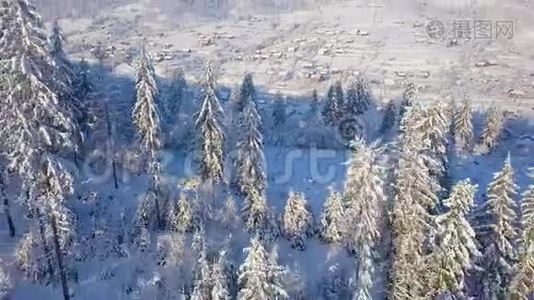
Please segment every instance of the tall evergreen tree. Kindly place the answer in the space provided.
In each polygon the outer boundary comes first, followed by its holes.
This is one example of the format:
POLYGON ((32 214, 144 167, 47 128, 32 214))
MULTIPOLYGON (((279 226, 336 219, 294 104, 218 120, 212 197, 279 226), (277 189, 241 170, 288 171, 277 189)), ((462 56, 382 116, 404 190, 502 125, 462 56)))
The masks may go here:
MULTIPOLYGON (((523 194, 523 198, 521 204, 521 220, 523 231, 523 238, 522 236, 523 247, 526 249, 530 249, 534 250, 534 182, 533 182, 523 194)), ((529 168, 531 181, 534 181, 534 172, 534 168, 529 168)))
POLYGON ((358 269, 355 277, 356 287, 354 299, 371 299, 373 288, 376 253, 374 251, 380 239, 386 202, 386 196, 384 192, 384 178, 385 172, 380 157, 381 150, 374 145, 369 146, 360 141, 353 143, 354 155, 347 171, 347 180, 345 188, 345 197, 348 205, 344 217, 350 221, 347 230, 346 242, 349 250, 356 255, 358 269))
POLYGON ((348 291, 348 283, 345 277, 346 277, 343 271, 337 263, 328 267, 327 274, 322 278, 321 283, 321 291, 320 295, 318 299, 330 300, 343 299, 347 299, 351 297, 348 291))
POLYGON ((318 115, 320 102, 317 92, 318 91, 314 89, 312 93, 312 97, 310 105, 310 115, 314 117, 318 115))
POLYGON ((417 120, 421 119, 421 109, 415 105, 407 109, 401 122, 401 139, 400 156, 395 174, 395 185, 396 195, 394 201, 392 214, 393 214, 392 226, 393 236, 393 262, 391 276, 390 298, 395 299, 418 298, 427 297, 428 286, 426 259, 428 239, 433 233, 433 218, 430 212, 435 209, 438 201, 437 193, 440 189, 438 184, 430 174, 424 154, 425 149, 420 132, 416 130, 417 120))
POLYGON ((212 67, 208 65, 206 68, 206 72, 204 80, 204 89, 205 97, 199 112, 198 112, 195 124, 199 135, 200 152, 199 157, 199 170, 200 176, 203 182, 219 183, 224 180, 224 148, 225 138, 223 130, 223 110, 216 92, 216 84, 212 67))
POLYGON ((392 98, 388 103, 385 109, 384 115, 381 126, 379 132, 382 135, 386 134, 391 128, 395 126, 397 117, 397 108, 395 104, 395 102, 392 98))
POLYGON ((345 97, 343 88, 342 83, 341 81, 336 81, 335 86, 335 97, 337 104, 337 108, 338 106, 341 111, 345 106, 345 97))
POLYGON ((417 126, 417 130, 421 132, 422 136, 422 140, 428 149, 426 150, 428 158, 426 162, 430 169, 431 175, 436 176, 437 180, 445 186, 448 185, 448 142, 450 125, 445 106, 439 102, 434 102, 429 108, 425 110, 424 114, 417 126))
POLYGON ((276 97, 276 99, 273 110, 272 114, 273 124, 275 128, 279 128, 285 124, 286 120, 286 103, 285 101, 279 93, 276 97))
POLYGON ((330 243, 341 243, 346 233, 346 227, 347 221, 344 217, 344 205, 341 194, 337 192, 330 188, 329 196, 328 197, 324 204, 323 212, 321 216, 321 238, 330 243))
POLYGON ((213 286, 211 292, 211 300, 227 300, 231 299, 231 295, 230 291, 229 282, 230 279, 228 275, 229 272, 226 257, 227 255, 224 249, 219 253, 219 257, 216 263, 214 263, 212 273, 213 286))
POLYGON ((90 75, 90 69, 89 65, 86 60, 82 58, 75 69, 76 75, 73 82, 73 91, 75 99, 77 99, 81 102, 86 101, 89 94, 93 91, 94 87, 90 75))
POLYGON ((261 243, 258 236, 251 238, 250 246, 244 250, 247 254, 244 262, 239 268, 238 285, 239 283, 239 291, 237 299, 242 300, 287 299, 287 294, 282 285, 274 279, 279 276, 279 268, 261 243))
POLYGON ((44 274, 50 274, 49 278, 59 278, 62 284, 64 300, 70 298, 67 279, 67 266, 68 242, 71 231, 67 221, 69 213, 63 203, 72 192, 72 181, 70 175, 63 167, 54 154, 60 151, 72 151, 75 147, 73 142, 76 129, 72 110, 62 104, 58 90, 62 83, 60 79, 49 74, 55 74, 54 60, 48 52, 46 34, 40 18, 34 7, 25 0, 3 2, 1 9, 3 33, 0 37, 0 71, 5 75, 1 81, 2 105, 0 123, 0 134, 4 143, 11 169, 18 172, 22 181, 23 188, 27 193, 27 205, 37 226, 31 226, 32 236, 41 238, 38 243, 31 243, 34 252, 51 258, 40 262, 44 274))
POLYGON ((60 103, 73 113, 75 124, 76 125, 73 137, 75 138, 75 162, 77 163, 78 156, 84 139, 83 133, 81 129, 87 121, 87 117, 85 105, 77 96, 75 92, 74 86, 76 78, 76 73, 74 68, 64 51, 63 47, 65 40, 62 30, 57 20, 54 20, 52 27, 52 32, 49 38, 49 49, 50 55, 53 60, 54 70, 54 76, 57 80, 57 84, 55 88, 59 97, 60 103))
POLYGON ((305 240, 312 235, 313 225, 313 217, 311 213, 307 202, 303 194, 292 192, 290 192, 285 208, 283 218, 283 231, 291 243, 292 247, 302 250, 305 250, 305 240))
POLYGON ((435 293, 433 296, 438 297, 448 294, 456 295, 454 297, 465 297, 465 281, 467 272, 474 269, 475 265, 475 260, 479 258, 481 254, 478 250, 476 241, 475 232, 468 220, 468 216, 474 205, 474 200, 477 186, 472 184, 469 179, 456 183, 451 192, 448 198, 443 201, 448 211, 440 215, 436 220, 438 225, 437 242, 437 247, 433 254, 437 271, 435 293))
POLYGON ((261 122, 261 118, 257 111, 255 102, 248 99, 240 115, 239 127, 241 132, 237 144, 237 153, 236 166, 237 184, 241 192, 248 196, 251 189, 256 189, 260 194, 263 193, 266 187, 265 160, 263 150, 263 138, 260 130, 261 122))
MULTIPOLYGON (((510 285, 510 297, 515 300, 527 300, 534 296, 534 183, 528 187, 523 196, 521 204, 521 216, 522 234, 520 238, 519 256, 514 266, 514 272, 513 279, 510 285)), ((534 167, 531 171, 531 178, 534 178, 534 167)))
POLYGON ((49 49, 51 57, 54 59, 56 70, 55 77, 56 75, 61 82, 62 80, 64 92, 72 95, 73 82, 75 78, 75 73, 74 68, 71 63, 64 51, 63 47, 65 40, 62 30, 57 20, 54 20, 52 27, 52 32, 49 38, 49 49))
POLYGON ((136 99, 132 114, 135 126, 137 130, 139 146, 149 161, 149 173, 157 171, 157 152, 161 147, 160 113, 157 105, 158 89, 154 71, 149 55, 144 46, 143 47, 137 65, 137 70, 135 82, 136 92, 136 99))
POLYGON ((182 70, 177 70, 174 74, 166 95, 165 98, 165 102, 164 106, 168 122, 173 123, 175 122, 178 116, 180 110, 184 101, 185 93, 185 89, 187 88, 187 84, 182 70))
POLYGON ((237 206, 235 201, 233 197, 229 195, 226 199, 226 200, 223 207, 220 212, 219 219, 219 220, 226 228, 227 229, 231 231, 236 228, 239 224, 239 218, 237 206))
POLYGON ((332 85, 328 90, 326 100, 325 98, 325 103, 322 110, 322 114, 324 122, 328 125, 333 126, 337 124, 340 120, 342 116, 342 107, 339 106, 340 101, 337 98, 335 86, 332 85))
POLYGON ((253 101, 257 106, 257 97, 256 90, 254 86, 252 73, 246 73, 240 89, 240 90, 236 99, 237 100, 234 105, 235 111, 239 114, 242 112, 248 102, 253 101))
POLYGON ((257 189, 254 188, 249 190, 245 198, 242 210, 244 219, 247 227, 249 231, 267 229, 265 228, 268 224, 268 208, 265 197, 264 193, 260 193, 257 189))
POLYGON ((146 157, 148 164, 148 173, 151 177, 149 192, 146 196, 141 205, 141 214, 144 222, 152 221, 152 214, 155 215, 157 227, 162 225, 160 199, 160 189, 161 165, 158 158, 158 152, 161 147, 161 139, 160 116, 157 104, 158 89, 155 77, 154 70, 147 52, 143 46, 138 63, 135 83, 136 91, 136 100, 132 112, 134 124, 136 128, 139 146, 144 159, 146 157))
POLYGON ((365 113, 369 108, 371 104, 371 97, 369 91, 368 85, 363 77, 358 77, 351 85, 351 86, 347 91, 344 113, 346 115, 353 117, 357 115, 361 115, 365 113))
POLYGON ((517 221, 517 207, 515 198, 518 186, 514 182, 514 171, 511 165, 511 159, 509 154, 503 166, 502 171, 495 173, 493 182, 488 185, 487 192, 487 199, 477 211, 476 218, 478 222, 477 233, 482 246, 482 257, 481 261, 484 269, 480 277, 483 284, 483 294, 485 299, 495 299, 505 297, 507 288, 510 283, 514 262, 517 257, 515 247, 518 236, 517 221))
POLYGON ((503 118, 502 113, 499 109, 495 107, 491 107, 488 112, 487 118, 481 138, 481 142, 487 152, 491 152, 499 141, 503 130, 503 118))
POLYGON ((404 115, 409 106, 410 107, 416 102, 417 98, 417 89, 414 83, 413 82, 409 82, 402 96, 402 100, 400 108, 400 115, 401 121, 404 116, 404 115))
POLYGON ((184 193, 181 193, 176 205, 177 207, 170 212, 172 215, 168 216, 169 221, 170 229, 181 233, 190 232, 194 229, 196 221, 196 214, 194 208, 186 197, 184 193))
POLYGON ((454 124, 454 134, 456 147, 457 151, 465 153, 471 150, 473 142, 474 135, 473 135, 472 112, 472 106, 470 100, 467 98, 465 98, 460 109, 455 117, 454 124))
POLYGON ((193 291, 191 296, 191 300, 197 300, 210 299, 211 292, 213 287, 213 283, 211 275, 211 268, 207 257, 207 253, 205 237, 205 233, 202 225, 194 234, 192 243, 192 248, 195 260, 193 262, 193 291))

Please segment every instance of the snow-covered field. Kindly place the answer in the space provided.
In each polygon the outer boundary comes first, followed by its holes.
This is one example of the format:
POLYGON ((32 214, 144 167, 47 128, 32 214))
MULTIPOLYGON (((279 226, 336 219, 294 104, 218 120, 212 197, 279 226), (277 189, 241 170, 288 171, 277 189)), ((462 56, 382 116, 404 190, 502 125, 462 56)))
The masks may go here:
MULTIPOLYGON (((531 113, 534 90, 534 62, 531 53, 534 4, 528 1, 450 1, 428 0, 418 1, 357 0, 336 2, 297 11, 259 14, 235 12, 226 18, 192 17, 186 13, 169 15, 154 5, 133 4, 104 12, 92 19, 61 19, 69 40, 70 53, 77 57, 90 57, 90 49, 100 42, 110 55, 109 60, 116 65, 131 62, 143 38, 149 42, 149 50, 156 56, 158 75, 167 76, 176 68, 183 68, 191 80, 198 80, 201 74, 199 66, 211 59, 219 68, 219 83, 231 86, 238 85, 245 71, 254 73, 256 84, 268 91, 294 95, 309 95, 314 87, 324 94, 329 84, 337 80, 347 81, 356 73, 364 74, 369 80, 377 98, 383 101, 398 97, 408 81, 414 81, 422 90, 421 100, 426 101, 458 99, 468 92, 476 104, 483 107, 495 103, 514 111, 519 109, 531 113), (457 45, 449 46, 455 35, 454 21, 470 21, 471 40, 458 39, 457 45), (492 37, 487 39, 475 38, 475 21, 488 20, 492 22, 492 37), (438 20, 446 26, 444 36, 438 39, 431 38, 425 29, 430 20, 438 20), (497 38, 496 21, 513 21, 512 39, 497 38)), ((117 66, 123 71, 126 66, 117 66)))

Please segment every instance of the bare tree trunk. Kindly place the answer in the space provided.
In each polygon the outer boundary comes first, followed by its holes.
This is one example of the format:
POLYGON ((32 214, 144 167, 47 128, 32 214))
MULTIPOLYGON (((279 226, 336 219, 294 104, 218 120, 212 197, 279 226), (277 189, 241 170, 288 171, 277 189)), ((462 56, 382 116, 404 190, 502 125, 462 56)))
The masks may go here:
POLYGON ((116 172, 116 164, 115 155, 113 155, 112 160, 112 164, 113 176, 115 189, 117 189, 119 188, 116 172))
POLYGON ((154 190, 154 194, 155 200, 154 198, 155 204, 156 215, 157 229, 159 229, 163 228, 163 224, 161 218, 160 208, 159 201, 158 197, 159 197, 158 189, 157 188, 154 190))
POLYGON ((61 252, 61 249, 58 234, 57 225, 57 221, 56 217, 54 213, 52 213, 50 218, 53 236, 54 248, 59 270, 64 300, 69 300, 70 296, 65 268, 63 262, 63 256, 61 252))
POLYGON ((111 119, 109 113, 109 106, 107 101, 106 99, 105 105, 106 123, 107 127, 108 143, 108 155, 110 155, 112 160, 112 170, 114 182, 115 189, 119 188, 117 176, 116 171, 116 163, 114 145, 113 135, 112 124, 111 119))
POLYGON ((79 167, 78 152, 76 149, 73 154, 73 158, 75 166, 78 167, 79 167))
POLYGON ((9 230, 10 236, 14 237, 16 233, 14 223, 11 215, 9 201, 5 189, 5 185, 4 181, 3 174, 0 174, 0 197, 3 198, 4 213, 5 213, 9 230))

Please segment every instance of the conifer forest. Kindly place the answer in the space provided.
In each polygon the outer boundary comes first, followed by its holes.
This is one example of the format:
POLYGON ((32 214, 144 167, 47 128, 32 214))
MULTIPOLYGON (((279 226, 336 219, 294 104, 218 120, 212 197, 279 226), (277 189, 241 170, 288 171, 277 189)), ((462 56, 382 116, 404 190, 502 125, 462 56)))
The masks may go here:
POLYGON ((0 0, 0 300, 176 299, 209 300, 353 299, 534 300, 534 59, 532 55, 534 4, 526 0, 481 1, 399 0, 0 0))

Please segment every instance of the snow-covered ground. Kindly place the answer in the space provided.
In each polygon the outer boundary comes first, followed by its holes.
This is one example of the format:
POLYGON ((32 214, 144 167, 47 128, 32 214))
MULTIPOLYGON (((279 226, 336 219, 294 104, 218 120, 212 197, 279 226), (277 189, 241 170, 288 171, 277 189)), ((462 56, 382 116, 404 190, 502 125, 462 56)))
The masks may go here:
POLYGON ((62 19, 61 23, 68 34, 70 51, 76 57, 91 57, 90 51, 99 41, 108 51, 110 63, 117 65, 123 63, 130 64, 143 38, 147 40, 151 53, 158 59, 157 69, 160 76, 167 76, 177 68, 182 68, 191 80, 199 80, 202 66, 208 59, 218 66, 219 83, 231 86, 239 84, 244 72, 253 72, 257 84, 272 92, 280 91, 289 95, 309 95, 314 87, 324 94, 328 85, 339 79, 346 81, 355 73, 366 74, 376 95, 381 100, 388 100, 399 96, 407 81, 414 81, 421 89, 423 101, 459 99, 467 92, 478 106, 487 106, 494 103, 512 110, 522 110, 532 114, 534 91, 534 59, 530 53, 533 45, 533 27, 534 3, 527 1, 445 1, 433 0, 411 1, 376 0, 356 0, 335 2, 297 11, 258 14, 238 12, 225 18, 193 17, 186 14, 167 14, 155 5, 131 4, 104 12, 92 19, 62 19), (471 40, 457 39, 457 45, 450 45, 454 37, 454 21, 470 21, 471 40), (427 34, 426 26, 430 20, 438 20, 445 25, 444 36, 435 40, 427 34), (488 39, 474 38, 476 21, 491 21, 492 37, 488 39), (496 38, 498 21, 513 21, 513 35, 512 39, 496 38))

